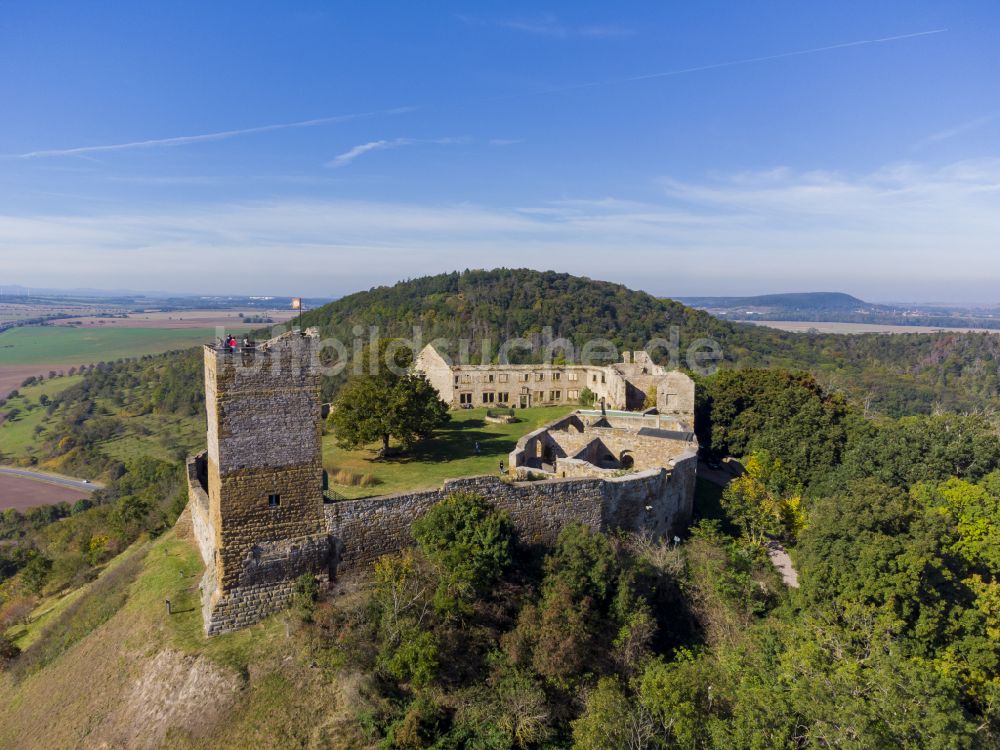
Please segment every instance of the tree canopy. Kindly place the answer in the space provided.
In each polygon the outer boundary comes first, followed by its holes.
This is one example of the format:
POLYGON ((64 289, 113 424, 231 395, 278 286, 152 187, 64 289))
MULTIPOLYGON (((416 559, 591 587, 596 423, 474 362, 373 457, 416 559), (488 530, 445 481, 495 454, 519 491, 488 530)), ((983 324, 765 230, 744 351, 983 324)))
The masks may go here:
POLYGON ((390 449, 390 439, 396 439, 405 451, 449 421, 448 407, 423 374, 412 370, 412 350, 394 346, 392 341, 382 339, 368 348, 364 360, 370 371, 352 377, 343 387, 331 407, 330 419, 337 444, 350 450, 380 441, 382 454, 387 455, 390 449))

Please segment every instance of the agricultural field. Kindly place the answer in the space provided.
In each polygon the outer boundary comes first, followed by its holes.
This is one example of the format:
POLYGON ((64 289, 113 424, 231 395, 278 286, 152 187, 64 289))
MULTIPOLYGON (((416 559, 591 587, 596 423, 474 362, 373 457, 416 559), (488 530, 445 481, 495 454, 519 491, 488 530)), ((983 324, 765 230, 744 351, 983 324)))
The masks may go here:
POLYGON ((77 365, 133 357, 188 347, 211 341, 215 334, 214 328, 170 329, 148 328, 83 328, 50 325, 19 327, 0 333, 0 367, 33 365, 39 367, 77 365))
MULTIPOLYGON (((123 317, 104 317, 87 313, 88 308, 82 308, 80 317, 55 320, 45 325, 19 326, 0 332, 0 397, 14 389, 26 378, 78 366, 186 348, 213 340, 223 331, 239 335, 249 330, 286 323, 296 314, 289 310, 187 310, 120 313, 123 317), (261 318, 270 319, 271 323, 248 322, 261 318)), ((18 306, 7 305, 0 310, 0 320, 17 320, 18 306)), ((51 314, 54 308, 20 307, 36 316, 45 308, 51 314)), ((74 308, 56 312, 76 312, 74 308)))
POLYGON ((47 325, 16 327, 0 333, 0 398, 15 389, 29 376, 47 375, 51 371, 64 371, 70 367, 185 348, 209 341, 215 336, 215 328, 162 329, 158 328, 90 328, 47 325))
POLYGON ((742 323, 749 323, 753 325, 774 328, 780 330, 797 333, 813 332, 839 334, 854 334, 877 333, 887 334, 924 333, 932 333, 944 331, 965 332, 981 332, 1000 333, 997 329, 958 327, 947 327, 911 325, 876 324, 840 322, 784 321, 758 321, 738 321, 742 323))
POLYGON ((512 424, 492 424, 484 420, 486 412, 484 408, 451 412, 451 421, 430 440, 403 456, 375 460, 376 444, 365 450, 347 451, 337 447, 332 435, 324 436, 323 461, 329 476, 330 490, 346 498, 366 497, 439 486, 444 480, 465 476, 498 473, 500 460, 506 465, 509 453, 521 436, 572 411, 575 407, 542 407, 514 410, 519 420, 512 424), (480 453, 474 452, 478 442, 480 453))
POLYGON ((221 326, 229 330, 230 328, 242 330, 250 326, 255 327, 280 324, 291 320, 297 313, 290 310, 270 310, 248 309, 244 310, 188 310, 131 312, 122 317, 83 316, 52 321, 54 325, 70 326, 114 328, 200 329, 221 326), (274 322, 248 324, 244 322, 243 317, 260 318, 269 318, 274 322))
POLYGON ((87 492, 40 480, 8 475, 0 473, 0 512, 11 508, 22 511, 32 507, 67 502, 71 504, 87 496, 87 492))

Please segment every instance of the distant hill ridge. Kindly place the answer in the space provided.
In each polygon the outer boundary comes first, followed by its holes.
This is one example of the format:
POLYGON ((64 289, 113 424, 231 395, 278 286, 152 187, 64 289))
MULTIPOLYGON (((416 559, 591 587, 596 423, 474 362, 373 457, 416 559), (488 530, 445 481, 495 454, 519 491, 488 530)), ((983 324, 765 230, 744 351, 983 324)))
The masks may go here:
POLYGON ((683 297, 680 301, 724 319, 731 320, 823 322, 857 323, 904 326, 957 327, 1000 329, 1000 307, 969 307, 914 303, 886 304, 870 303, 848 294, 837 292, 811 292, 761 295, 741 297, 683 297))
POLYGON ((809 310, 813 309, 836 310, 856 310, 864 308, 879 308, 883 306, 867 302, 848 294, 840 292, 806 292, 804 293, 784 293, 738 297, 689 297, 677 298, 681 302, 698 308, 733 307, 753 307, 783 308, 793 310, 809 310))

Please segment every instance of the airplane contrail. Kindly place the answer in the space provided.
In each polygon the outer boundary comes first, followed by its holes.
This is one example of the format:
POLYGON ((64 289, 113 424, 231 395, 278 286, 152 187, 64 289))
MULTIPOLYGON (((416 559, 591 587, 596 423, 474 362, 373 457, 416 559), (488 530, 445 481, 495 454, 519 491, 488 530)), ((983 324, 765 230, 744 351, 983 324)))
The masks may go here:
POLYGON ((643 74, 622 78, 588 82, 545 89, 534 93, 539 94, 553 93, 669 77, 698 72, 800 56, 847 48, 884 43, 943 33, 949 29, 943 28, 885 37, 853 41, 806 49, 729 61, 654 73, 643 74))
POLYGON ((39 150, 18 154, 2 155, 8 159, 27 159, 58 156, 85 156, 89 154, 158 147, 170 147, 202 142, 223 140, 238 136, 276 131, 285 129, 313 127, 318 125, 333 124, 382 115, 401 114, 415 110, 417 107, 400 107, 387 110, 347 114, 299 121, 208 133, 104 145, 85 146, 72 148, 39 150))
MULTIPOLYGON (((409 106, 377 111, 358 113, 209 133, 112 144, 59 149, 47 149, 15 154, 0 155, 4 159, 27 159, 66 156, 85 156, 96 153, 160 147, 170 147, 202 142, 223 140, 238 136, 337 123, 382 115, 401 114, 413 111, 420 107, 409 106)), ((944 33, 948 28, 936 29, 878 38, 853 41, 806 49, 659 72, 638 75, 622 78, 587 82, 533 91, 533 95, 562 92, 662 78, 812 54, 853 47, 885 43, 944 33)), ((509 96, 496 97, 506 100, 509 96)))

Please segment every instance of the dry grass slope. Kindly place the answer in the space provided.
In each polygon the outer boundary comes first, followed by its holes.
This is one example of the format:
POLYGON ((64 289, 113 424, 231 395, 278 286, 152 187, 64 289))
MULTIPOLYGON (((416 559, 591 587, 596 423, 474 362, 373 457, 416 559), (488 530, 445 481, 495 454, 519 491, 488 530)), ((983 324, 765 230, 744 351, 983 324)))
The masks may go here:
MULTIPOLYGON (((109 747, 155 748, 338 747, 339 687, 326 681, 321 670, 311 668, 302 644, 280 615, 239 633, 206 639, 202 634, 197 587, 203 569, 193 545, 172 531, 161 538, 124 552, 136 566, 135 577, 118 586, 128 576, 120 571, 113 582, 94 581, 94 592, 122 591, 125 597, 118 610, 91 629, 79 610, 87 608, 88 591, 80 595, 54 618, 50 618, 32 649, 51 656, 14 673, 0 674, 0 747, 36 748, 109 747), (75 628, 75 640, 55 635, 75 628), (175 614, 167 615, 164 600, 170 598, 175 614)), ((130 567, 127 560, 112 567, 112 572, 130 567)))

